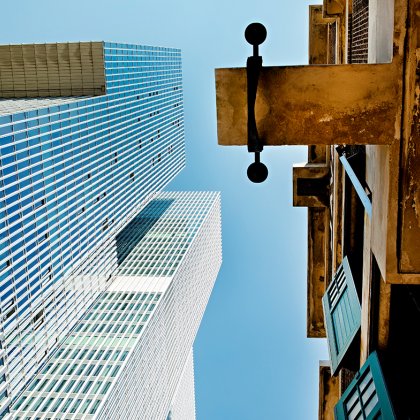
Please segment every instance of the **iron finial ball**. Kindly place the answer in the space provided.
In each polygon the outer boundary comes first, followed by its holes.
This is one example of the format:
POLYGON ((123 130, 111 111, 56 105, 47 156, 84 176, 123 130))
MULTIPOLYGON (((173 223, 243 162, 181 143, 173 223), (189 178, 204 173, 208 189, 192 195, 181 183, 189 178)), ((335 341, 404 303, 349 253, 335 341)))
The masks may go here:
POLYGON ((264 25, 260 23, 252 23, 247 26, 247 27, 245 31, 245 37, 248 43, 254 46, 262 44, 265 40, 267 35, 267 31, 264 25))
POLYGON ((254 162, 249 165, 249 166, 247 170, 247 175, 250 181, 254 183, 261 183, 265 181, 267 179, 268 175, 268 171, 267 166, 260 162, 254 162))

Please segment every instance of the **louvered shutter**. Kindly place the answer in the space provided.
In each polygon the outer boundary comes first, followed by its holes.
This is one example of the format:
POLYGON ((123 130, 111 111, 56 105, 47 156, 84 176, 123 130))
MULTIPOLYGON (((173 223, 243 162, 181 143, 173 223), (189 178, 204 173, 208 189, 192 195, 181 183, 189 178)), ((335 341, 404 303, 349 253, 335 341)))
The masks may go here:
POLYGON ((361 323, 361 309, 351 270, 349 264, 348 259, 344 258, 322 299, 324 312, 324 317, 326 328, 331 364, 332 373, 335 373, 347 351, 359 330, 361 323))
POLYGON ((338 420, 380 420, 394 420, 396 418, 388 392, 378 357, 375 351, 369 357, 347 389, 335 407, 335 419, 338 420))

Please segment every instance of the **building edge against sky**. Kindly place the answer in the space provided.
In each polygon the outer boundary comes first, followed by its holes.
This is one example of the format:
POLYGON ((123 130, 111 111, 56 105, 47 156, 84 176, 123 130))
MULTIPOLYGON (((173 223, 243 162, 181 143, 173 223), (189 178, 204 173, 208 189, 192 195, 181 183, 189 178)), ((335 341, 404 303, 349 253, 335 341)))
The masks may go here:
POLYGON ((182 419, 195 419, 195 397, 194 374, 194 365, 193 350, 192 348, 186 362, 180 379, 173 398, 167 420, 182 419))
MULTIPOLYGON (((5 410, 75 325, 82 313, 112 285, 113 275, 127 255, 127 239, 123 237, 129 226, 136 228, 139 211, 144 210, 154 197, 185 165, 185 153, 183 125, 182 82, 180 51, 176 49, 96 42, 32 45, 0 46, 0 97, 9 98, 0 101, 1 182, 0 198, 3 202, 0 224, 1 244, 0 264, 2 333, 1 338, 3 377, 0 385, 1 409, 5 410)), ((194 335, 185 351, 189 351, 194 335)), ((202 313, 197 318, 198 326, 202 313)))

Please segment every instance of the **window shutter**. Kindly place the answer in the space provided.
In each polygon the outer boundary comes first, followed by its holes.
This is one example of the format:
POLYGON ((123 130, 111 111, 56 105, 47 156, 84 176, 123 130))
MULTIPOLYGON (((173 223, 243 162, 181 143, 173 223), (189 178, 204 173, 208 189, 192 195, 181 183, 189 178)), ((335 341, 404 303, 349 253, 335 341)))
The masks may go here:
POLYGON ((395 420, 396 418, 387 389, 377 353, 373 352, 369 357, 347 389, 335 407, 335 420, 350 420, 354 419, 363 420, 379 419, 388 420, 395 420))
POLYGON ((331 369, 333 374, 336 372, 343 358, 359 330, 361 323, 361 309, 353 278, 347 257, 345 257, 328 287, 322 299, 324 312, 324 316, 331 362, 331 369))

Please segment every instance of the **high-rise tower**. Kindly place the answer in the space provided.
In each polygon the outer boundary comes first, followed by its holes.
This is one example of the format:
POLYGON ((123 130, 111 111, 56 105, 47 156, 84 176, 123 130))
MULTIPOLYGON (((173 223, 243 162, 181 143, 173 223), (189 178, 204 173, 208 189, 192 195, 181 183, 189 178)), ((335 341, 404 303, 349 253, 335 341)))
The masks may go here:
POLYGON ((187 420, 194 419, 194 393, 191 348, 221 263, 220 197, 218 193, 200 192, 187 193, 169 192, 157 195, 126 227, 116 238, 113 257, 118 261, 118 267, 107 288, 83 316, 69 336, 59 343, 59 348, 21 396, 12 408, 13 418, 19 419, 48 418, 121 419, 158 419, 187 420))
POLYGON ((115 254, 114 245, 136 218, 138 213, 184 166, 182 83, 180 51, 175 49, 94 42, 82 43, 0 46, 0 97, 8 99, 0 100, 0 301, 0 418, 7 410, 11 403, 73 327, 79 318, 109 286, 113 274, 124 256, 115 254))

